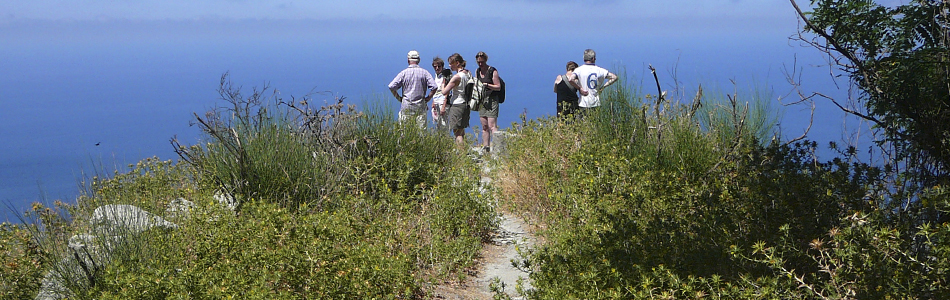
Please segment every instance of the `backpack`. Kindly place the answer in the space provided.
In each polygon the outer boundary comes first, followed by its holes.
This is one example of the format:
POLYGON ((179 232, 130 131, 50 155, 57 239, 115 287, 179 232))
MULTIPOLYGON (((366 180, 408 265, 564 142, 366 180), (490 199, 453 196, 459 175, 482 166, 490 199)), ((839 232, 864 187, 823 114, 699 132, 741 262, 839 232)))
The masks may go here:
MULTIPOLYGON (((505 95, 506 87, 505 81, 501 78, 499 76, 501 87, 499 91, 494 91, 493 93, 498 96, 497 97, 498 103, 504 103, 505 99, 505 95)), ((489 71, 488 72, 488 76, 491 77, 493 76, 496 69, 495 67, 490 67, 489 71)))
POLYGON ((469 79, 464 83, 464 89, 463 98, 468 101, 469 108, 473 110, 477 110, 479 105, 481 105, 482 101, 487 94, 488 93, 484 93, 485 88, 483 83, 482 83, 474 76, 469 76, 469 79))
POLYGON ((469 105, 472 110, 478 110, 480 106, 484 103, 487 98, 491 93, 487 86, 482 82, 473 76, 470 78, 470 83, 466 85, 467 90, 470 84, 472 90, 471 95, 469 99, 469 105))

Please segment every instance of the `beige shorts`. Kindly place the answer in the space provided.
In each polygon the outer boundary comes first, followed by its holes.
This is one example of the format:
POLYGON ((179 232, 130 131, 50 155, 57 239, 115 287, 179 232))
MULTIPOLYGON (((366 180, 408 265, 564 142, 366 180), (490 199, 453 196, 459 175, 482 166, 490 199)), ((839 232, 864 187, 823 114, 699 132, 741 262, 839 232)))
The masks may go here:
POLYGON ((463 129, 463 130, 469 126, 470 116, 470 110, 467 104, 457 104, 449 106, 447 113, 449 129, 454 130, 463 129))
POLYGON ((499 104, 494 96, 489 96, 479 107, 478 112, 480 117, 497 118, 499 113, 499 104))

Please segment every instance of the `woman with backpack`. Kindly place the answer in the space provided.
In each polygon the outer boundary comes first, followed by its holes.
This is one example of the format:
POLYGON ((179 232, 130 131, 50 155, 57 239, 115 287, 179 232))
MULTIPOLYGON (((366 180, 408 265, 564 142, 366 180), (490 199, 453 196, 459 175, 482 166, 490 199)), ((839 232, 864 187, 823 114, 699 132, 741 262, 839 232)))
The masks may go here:
POLYGON ((488 55, 484 52, 478 52, 476 55, 476 62, 479 67, 477 70, 476 78, 484 84, 486 88, 492 91, 490 95, 483 101, 478 110, 480 118, 482 130, 482 147, 485 152, 489 152, 491 148, 491 134, 497 130, 497 121, 499 110, 499 92, 502 88, 501 80, 497 70, 493 67, 487 65, 488 55))
POLYGON ((466 64, 465 60, 457 52, 448 57, 448 61, 451 69, 457 72, 449 81, 441 91, 442 95, 447 97, 451 94, 451 99, 447 101, 447 105, 442 106, 439 114, 446 115, 446 106, 448 106, 448 127, 452 132, 458 145, 464 145, 464 135, 465 129, 469 126, 470 114, 470 109, 468 105, 468 99, 465 98, 465 84, 471 77, 470 72, 465 68, 466 64))

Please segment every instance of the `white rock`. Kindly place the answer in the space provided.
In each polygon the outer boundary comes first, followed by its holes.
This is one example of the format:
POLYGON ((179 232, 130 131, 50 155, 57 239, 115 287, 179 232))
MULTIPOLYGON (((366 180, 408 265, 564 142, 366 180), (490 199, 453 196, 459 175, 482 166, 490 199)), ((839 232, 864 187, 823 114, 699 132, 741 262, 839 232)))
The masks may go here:
POLYGON ((229 194, 221 192, 222 191, 217 191, 213 196, 217 203, 221 204, 225 206, 232 211, 236 211, 238 203, 234 197, 229 194))
POLYGON ((183 198, 179 198, 170 202, 168 206, 165 211, 165 216, 168 218, 187 218, 190 216, 190 212, 197 206, 194 203, 183 198))
POLYGON ((94 211, 90 222, 99 234, 112 235, 123 235, 129 233, 139 233, 154 227, 177 228, 176 224, 169 222, 158 216, 132 205, 116 205, 112 204, 98 207, 94 211))

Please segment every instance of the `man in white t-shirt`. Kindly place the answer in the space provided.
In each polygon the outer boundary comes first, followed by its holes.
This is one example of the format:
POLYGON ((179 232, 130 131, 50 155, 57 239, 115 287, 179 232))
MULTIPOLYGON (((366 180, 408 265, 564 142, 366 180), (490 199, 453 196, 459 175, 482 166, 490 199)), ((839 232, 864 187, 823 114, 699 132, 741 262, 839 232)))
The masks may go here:
POLYGON ((579 106, 582 110, 586 110, 600 106, 600 93, 607 87, 614 83, 618 78, 616 75, 601 67, 595 65, 596 57, 596 53, 591 49, 586 49, 584 53, 584 60, 585 64, 576 68, 573 73, 576 74, 581 84, 581 88, 585 90, 588 94, 581 97, 579 102, 579 106))
POLYGON ((440 57, 436 56, 433 60, 432 65, 436 75, 435 78, 438 88, 432 99, 433 102, 431 106, 432 110, 433 122, 438 130, 442 130, 447 128, 447 117, 441 112, 442 108, 445 104, 446 98, 441 92, 452 76, 451 70, 445 69, 444 66, 444 62, 440 57))

